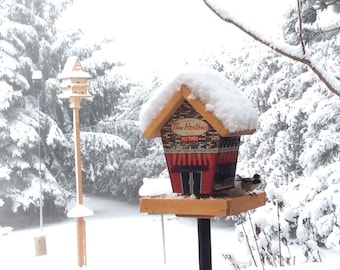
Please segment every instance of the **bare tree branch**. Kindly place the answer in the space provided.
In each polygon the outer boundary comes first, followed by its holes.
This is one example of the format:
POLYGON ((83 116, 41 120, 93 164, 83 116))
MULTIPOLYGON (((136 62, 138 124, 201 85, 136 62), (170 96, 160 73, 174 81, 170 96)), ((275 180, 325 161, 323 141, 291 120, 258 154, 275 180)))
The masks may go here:
POLYGON ((302 49, 303 55, 305 55, 306 54, 305 45, 303 38, 302 22, 301 9, 301 0, 297 0, 298 10, 299 26, 299 34, 300 42, 302 49))
POLYGON ((322 66, 315 62, 304 53, 303 54, 295 53, 291 50, 285 49, 285 47, 279 45, 264 38, 259 37, 255 32, 247 28, 242 24, 234 19, 229 18, 225 17, 216 10, 207 0, 203 0, 209 9, 216 14, 219 18, 228 23, 232 24, 251 37, 257 41, 279 53, 289 58, 302 63, 308 66, 319 78, 326 86, 331 92, 340 97, 340 83, 333 74, 325 70, 322 66))

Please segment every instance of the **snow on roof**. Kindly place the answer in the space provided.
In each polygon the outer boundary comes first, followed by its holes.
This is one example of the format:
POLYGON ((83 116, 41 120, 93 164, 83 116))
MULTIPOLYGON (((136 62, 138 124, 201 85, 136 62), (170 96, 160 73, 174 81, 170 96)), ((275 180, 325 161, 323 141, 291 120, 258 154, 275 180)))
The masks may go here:
POLYGON ((73 71, 74 71, 75 67, 78 70, 83 70, 83 69, 79 60, 77 56, 71 56, 69 57, 68 57, 64 67, 64 71, 68 72, 73 71))
POLYGON ((181 85, 186 85, 191 91, 190 99, 194 99, 198 98, 206 106, 206 110, 212 112, 221 122, 225 128, 232 132, 239 132, 239 131, 256 129, 258 117, 258 112, 253 105, 245 96, 231 81, 227 79, 220 73, 211 70, 205 71, 188 71, 181 73, 174 78, 169 83, 165 84, 155 92, 151 98, 143 105, 140 114, 140 125, 143 131, 147 127, 162 109, 175 92, 180 90, 181 85))
POLYGON ((84 71, 80 61, 79 61, 78 57, 74 56, 69 56, 65 64, 64 68, 61 74, 59 74, 58 79, 73 78, 90 78, 92 77, 88 73, 84 71))

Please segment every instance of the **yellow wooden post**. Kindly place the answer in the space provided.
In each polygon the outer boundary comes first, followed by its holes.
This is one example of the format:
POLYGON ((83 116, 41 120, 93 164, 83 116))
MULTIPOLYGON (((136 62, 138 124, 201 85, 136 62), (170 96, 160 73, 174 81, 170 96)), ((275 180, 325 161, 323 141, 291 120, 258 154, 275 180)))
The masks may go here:
POLYGON ((90 76, 87 72, 83 71, 81 64, 77 57, 71 55, 68 59, 65 65, 63 73, 58 76, 62 80, 61 87, 63 89, 63 93, 59 95, 59 98, 66 98, 70 99, 70 106, 73 110, 74 141, 75 145, 75 157, 77 204, 75 208, 69 211, 68 216, 77 218, 77 239, 78 267, 87 266, 86 242, 86 229, 84 216, 92 215, 93 213, 90 209, 86 209, 83 205, 82 175, 81 164, 80 130, 79 113, 81 98, 88 98, 92 96, 87 93, 87 80, 90 76), (82 212, 78 210, 82 208, 82 212), (83 212, 85 208, 86 213, 83 212))
POLYGON ((85 222, 83 217, 78 217, 77 220, 77 241, 78 261, 78 266, 82 267, 87 265, 86 242, 86 229, 85 222))
MULTIPOLYGON (((78 204, 83 204, 82 178, 81 162, 80 133, 79 113, 80 105, 80 97, 71 97, 71 102, 70 107, 73 108, 73 118, 74 132, 75 154, 76 176, 77 203, 78 204)), ((85 241, 86 237, 85 228, 85 222, 83 217, 77 217, 77 240, 78 262, 78 266, 86 266, 86 245, 85 241)))
POLYGON ((83 200, 82 181, 81 160, 80 131, 79 115, 80 103, 80 98, 78 97, 71 97, 71 102, 70 107, 73 108, 73 118, 74 132, 75 154, 76 176, 77 201, 78 204, 83 204, 83 200))

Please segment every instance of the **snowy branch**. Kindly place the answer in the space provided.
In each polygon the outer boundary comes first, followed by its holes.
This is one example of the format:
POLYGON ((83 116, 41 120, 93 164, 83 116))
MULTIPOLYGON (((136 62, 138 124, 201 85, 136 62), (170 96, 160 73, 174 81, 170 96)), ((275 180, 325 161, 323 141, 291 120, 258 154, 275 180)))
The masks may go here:
POLYGON ((303 54, 305 55, 306 51, 305 48, 305 44, 303 38, 302 22, 301 7, 301 0, 297 0, 298 10, 299 26, 299 33, 300 43, 302 47, 303 54))
POLYGON ((285 46, 277 44, 273 41, 269 39, 265 38, 250 27, 247 27, 243 22, 239 21, 234 17, 226 12, 226 11, 214 6, 209 0, 203 0, 207 7, 216 14, 219 18, 228 23, 232 24, 251 37, 257 41, 279 53, 289 58, 302 63, 308 66, 319 78, 326 86, 331 92, 340 97, 340 81, 332 74, 326 70, 320 65, 305 53, 296 53, 297 47, 288 45, 285 46))

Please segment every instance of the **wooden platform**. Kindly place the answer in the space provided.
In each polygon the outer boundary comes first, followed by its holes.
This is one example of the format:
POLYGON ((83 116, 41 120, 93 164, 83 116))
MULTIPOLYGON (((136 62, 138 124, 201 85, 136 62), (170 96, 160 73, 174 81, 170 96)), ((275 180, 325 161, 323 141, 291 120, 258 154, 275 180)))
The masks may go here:
POLYGON ((204 198, 194 198, 183 196, 171 197, 167 196, 145 197, 140 198, 140 212, 144 213, 163 214, 175 214, 179 216, 182 216, 207 218, 219 216, 229 216, 239 214, 239 213, 265 205, 265 192, 259 192, 253 196, 228 197, 204 198))

